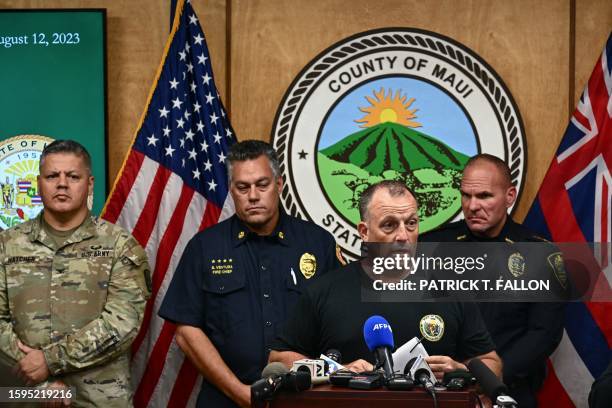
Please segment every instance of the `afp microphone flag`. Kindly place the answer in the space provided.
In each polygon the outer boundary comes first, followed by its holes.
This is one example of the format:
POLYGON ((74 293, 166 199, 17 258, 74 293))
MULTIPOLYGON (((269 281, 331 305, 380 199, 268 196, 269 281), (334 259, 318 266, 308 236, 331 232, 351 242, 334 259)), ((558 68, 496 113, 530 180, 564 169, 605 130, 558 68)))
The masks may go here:
POLYGON ((132 346, 132 384, 135 390, 134 403, 135 407, 178 407, 194 405, 201 381, 197 371, 183 354, 174 340, 175 326, 158 317, 157 313, 187 242, 198 232, 230 216, 235 210, 228 192, 226 160, 228 149, 236 140, 214 82, 210 57, 204 36, 197 17, 189 1, 179 1, 172 28, 159 69, 132 145, 103 212, 103 218, 122 226, 132 233, 146 251, 152 270, 152 296, 147 305, 141 329, 132 346))
MULTIPOLYGON (((610 256, 607 249, 612 241, 611 225, 612 179, 610 172, 612 165, 612 34, 590 77, 533 204, 525 220, 525 225, 556 242, 600 242, 605 250, 597 259, 603 273, 598 283, 605 294, 610 292, 610 256)), ((560 344, 548 362, 549 373, 544 386, 538 398, 541 406, 570 407, 586 407, 588 394, 593 380, 601 375, 610 361, 612 341, 612 303, 602 302, 573 302, 568 304, 563 337, 560 344)))

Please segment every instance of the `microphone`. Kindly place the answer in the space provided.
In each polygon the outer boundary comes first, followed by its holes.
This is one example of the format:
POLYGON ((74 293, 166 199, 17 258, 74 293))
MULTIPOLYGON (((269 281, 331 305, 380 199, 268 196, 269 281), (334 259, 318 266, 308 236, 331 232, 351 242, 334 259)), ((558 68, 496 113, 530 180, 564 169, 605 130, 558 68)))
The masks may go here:
POLYGON ((416 384, 421 384, 431 395, 435 394, 434 384, 435 380, 435 376, 432 371, 428 364, 422 355, 418 355, 418 356, 410 360, 407 364, 404 370, 404 373, 411 376, 414 380, 416 384))
POLYGON ((467 365, 468 368, 477 380, 486 396, 490 398, 495 404, 496 406, 503 407, 516 407, 517 403, 514 399, 507 395, 508 389, 506 385, 502 383, 496 375, 479 359, 472 359, 467 365))
POLYGON ((392 378, 394 372, 393 363, 393 359, 391 355, 391 351, 394 347, 393 333, 391 327, 385 318, 381 316, 375 315, 367 319, 363 327, 364 339, 370 351, 374 353, 376 361, 376 367, 382 367, 384 371, 386 379, 392 378))
POLYGON ((450 390, 459 390, 464 389, 467 385, 471 384, 473 376, 468 370, 458 369, 453 371, 445 373, 443 379, 443 384, 450 390))
POLYGON ((329 349, 325 354, 325 356, 339 364, 343 363, 342 362, 341 352, 335 349, 329 349))
POLYGON ((262 378, 251 385, 251 397, 252 401, 259 401, 270 400, 279 389, 296 392, 308 389, 311 385, 310 373, 300 372, 290 372, 281 362, 274 362, 267 365, 262 372, 262 378))

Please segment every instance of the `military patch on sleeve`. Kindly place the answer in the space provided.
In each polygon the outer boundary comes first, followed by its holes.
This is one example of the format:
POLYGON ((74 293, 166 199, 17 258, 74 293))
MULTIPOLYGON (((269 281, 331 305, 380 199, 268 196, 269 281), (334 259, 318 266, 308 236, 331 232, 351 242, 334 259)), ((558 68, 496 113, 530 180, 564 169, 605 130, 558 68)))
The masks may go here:
POLYGON ((567 276, 562 255, 560 252, 555 252, 548 256, 547 260, 551 267, 555 276, 563 289, 567 289, 567 276))
POLYGON ((341 265, 345 266, 347 264, 342 254, 340 246, 337 244, 336 243, 336 248, 335 253, 336 251, 336 256, 341 265))

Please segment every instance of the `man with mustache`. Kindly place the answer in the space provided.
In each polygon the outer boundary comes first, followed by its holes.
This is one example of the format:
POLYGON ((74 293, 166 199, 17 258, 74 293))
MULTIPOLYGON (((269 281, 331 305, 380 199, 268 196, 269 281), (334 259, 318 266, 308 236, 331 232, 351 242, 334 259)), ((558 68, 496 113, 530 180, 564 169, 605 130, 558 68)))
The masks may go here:
MULTIPOLYGON (((503 362, 503 379, 510 389, 510 395, 517 400, 519 407, 537 407, 536 393, 545 378, 546 368, 545 360, 555 349, 560 342, 563 331, 564 304, 556 302, 512 302, 500 303, 484 302, 479 304, 483 317, 503 362)), ((427 233, 420 237, 421 241, 438 242, 501 242, 510 250, 515 242, 547 242, 513 220, 507 212, 517 199, 517 191, 511 180, 510 170, 503 160, 488 154, 479 154, 468 161, 464 169, 460 189, 464 220, 450 224, 438 230, 427 233)), ((545 275, 563 288, 568 288, 561 255, 550 245, 550 251, 541 254, 537 261, 545 270, 538 268, 528 258, 523 273, 545 275)), ((506 255, 501 264, 511 265, 506 255)), ((497 274, 507 274, 508 270, 500 269, 497 274)))
POLYGON ((73 402, 80 406, 126 407, 132 405, 132 391, 130 381, 130 346, 139 329, 150 290, 149 266, 144 251, 132 236, 121 228, 91 215, 87 205, 88 197, 93 191, 94 178, 91 174, 91 157, 83 146, 71 140, 56 140, 43 149, 40 159, 37 183, 44 208, 38 217, 0 233, 0 360, 14 366, 14 372, 27 386, 58 388, 65 392, 69 386, 75 390, 71 397, 54 404, 73 402))
POLYGON ((197 402, 197 407, 249 407, 251 402, 250 384, 258 380, 267 361, 270 348, 282 322, 304 288, 322 274, 337 267, 341 258, 331 234, 315 224, 289 216, 280 208, 279 198, 283 183, 276 154, 270 145, 262 141, 248 140, 233 145, 228 156, 228 168, 230 193, 235 205, 236 213, 228 219, 196 235, 187 245, 159 312, 160 316, 177 324, 176 337, 177 343, 197 368, 204 378, 197 402))

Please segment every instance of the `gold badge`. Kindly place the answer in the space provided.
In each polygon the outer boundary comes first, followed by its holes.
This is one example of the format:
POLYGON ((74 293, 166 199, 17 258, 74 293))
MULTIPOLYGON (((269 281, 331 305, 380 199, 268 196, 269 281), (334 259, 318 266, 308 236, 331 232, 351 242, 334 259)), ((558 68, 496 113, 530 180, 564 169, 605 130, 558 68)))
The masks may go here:
POLYGON ((238 234, 238 239, 243 239, 245 235, 245 232, 244 231, 240 231, 238 234))
POLYGON ((315 256, 309 253, 304 253, 301 257, 299 263, 299 267, 301 272, 306 279, 310 279, 315 274, 316 270, 316 260, 315 256))
POLYGON ((553 270, 555 276, 563 289, 567 289, 567 274, 564 265, 562 254, 559 251, 548 256, 547 260, 553 270))
POLYGON ((429 314, 421 318, 419 325, 420 331, 422 336, 426 339, 433 342, 438 341, 441 339, 444 333, 444 322, 442 318, 438 315, 429 314))
POLYGON ((512 253, 508 259, 508 269, 513 277, 517 278, 525 274, 525 261, 523 256, 518 252, 514 252, 516 253, 512 253))
POLYGON ((284 233, 281 231, 278 232, 278 236, 280 239, 284 239, 284 233))

